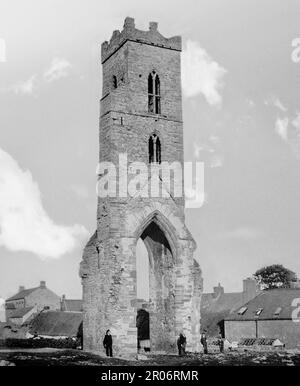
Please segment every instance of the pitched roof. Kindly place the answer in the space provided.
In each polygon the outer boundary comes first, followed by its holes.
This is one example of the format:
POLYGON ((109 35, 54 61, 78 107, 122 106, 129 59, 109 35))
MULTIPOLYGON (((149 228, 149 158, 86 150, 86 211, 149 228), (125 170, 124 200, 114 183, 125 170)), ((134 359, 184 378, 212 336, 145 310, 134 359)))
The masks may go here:
POLYGON ((83 310, 83 301, 80 299, 64 299, 64 311, 75 312, 82 312, 83 310))
POLYGON ((23 307, 25 308, 20 308, 15 310, 10 314, 9 318, 20 318, 24 316, 34 308, 35 307, 23 307))
POLYGON ((37 289, 41 287, 36 287, 34 288, 29 289, 25 289, 21 291, 20 291, 16 294, 6 300, 6 301, 10 301, 14 300, 23 299, 37 289))
POLYGON ((231 312, 241 305, 243 302, 243 292, 239 292, 235 293, 223 293, 216 296, 212 293, 203 294, 201 300, 201 312, 210 313, 217 313, 227 311, 231 312))
POLYGON ((52 336, 65 336, 72 337, 77 336, 78 330, 82 322, 83 318, 83 314, 80 312, 49 311, 48 311, 47 312, 43 312, 36 316, 31 323, 30 328, 30 333, 33 334, 52 336))
POLYGON ((245 311, 239 313, 241 307, 226 317, 225 320, 239 321, 248 320, 276 320, 281 319, 288 320, 292 319, 292 314, 296 306, 291 306, 294 299, 300 298, 300 291, 299 287, 294 289, 278 289, 266 290, 261 293, 251 300, 243 305, 245 311))

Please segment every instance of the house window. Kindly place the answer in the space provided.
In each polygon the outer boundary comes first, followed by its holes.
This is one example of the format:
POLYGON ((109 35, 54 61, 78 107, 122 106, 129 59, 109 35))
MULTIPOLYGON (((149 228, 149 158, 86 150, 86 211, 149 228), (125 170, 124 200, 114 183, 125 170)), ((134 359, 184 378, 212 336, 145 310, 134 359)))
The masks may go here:
POLYGON ((263 308, 258 308, 255 313, 256 316, 259 316, 263 310, 263 308))
POLYGON ((241 307, 238 312, 239 315, 242 315, 246 312, 247 308, 248 307, 241 307))
POLYGON ((148 112, 157 114, 161 114, 161 107, 160 86, 160 81, 159 77, 154 70, 153 72, 149 74, 148 79, 148 112))
POLYGON ((277 307, 274 313, 274 316, 279 316, 280 312, 282 311, 282 307, 277 307))
POLYGON ((161 145, 159 137, 155 134, 154 134, 152 135, 151 135, 148 142, 149 158, 149 163, 161 163, 161 145))

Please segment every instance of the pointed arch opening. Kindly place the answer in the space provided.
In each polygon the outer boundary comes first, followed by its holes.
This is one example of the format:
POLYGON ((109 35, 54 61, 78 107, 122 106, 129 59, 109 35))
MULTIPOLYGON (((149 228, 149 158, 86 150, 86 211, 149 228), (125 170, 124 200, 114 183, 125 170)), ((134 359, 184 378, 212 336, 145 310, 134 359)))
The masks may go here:
POLYGON ((161 99, 160 88, 161 90, 160 83, 160 79, 158 75, 155 71, 153 71, 149 74, 148 79, 148 112, 151 113, 157 114, 161 114, 161 99))
POLYGON ((137 307, 136 312, 137 342, 138 352, 146 352, 152 350, 166 349, 166 342, 172 341, 174 332, 175 308, 175 261, 171 246, 165 231, 154 216, 150 221, 144 224, 144 228, 140 230, 139 237, 136 248, 137 288, 137 307))
POLYGON ((148 142, 149 162, 150 163, 156 163, 160 164, 161 162, 161 143, 159 138, 156 134, 152 134, 149 138, 148 142))

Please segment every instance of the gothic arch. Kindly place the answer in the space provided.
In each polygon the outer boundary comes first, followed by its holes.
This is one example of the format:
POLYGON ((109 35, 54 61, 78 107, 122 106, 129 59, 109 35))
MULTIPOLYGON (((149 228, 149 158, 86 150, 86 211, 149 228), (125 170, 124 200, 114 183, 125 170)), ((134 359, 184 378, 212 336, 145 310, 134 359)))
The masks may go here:
POLYGON ((149 225, 152 223, 156 224, 160 229, 169 243, 171 252, 175 262, 177 260, 177 256, 178 246, 177 239, 178 237, 172 229, 172 226, 165 216, 157 210, 148 215, 141 223, 136 230, 134 235, 135 239, 135 245, 138 240, 149 225))

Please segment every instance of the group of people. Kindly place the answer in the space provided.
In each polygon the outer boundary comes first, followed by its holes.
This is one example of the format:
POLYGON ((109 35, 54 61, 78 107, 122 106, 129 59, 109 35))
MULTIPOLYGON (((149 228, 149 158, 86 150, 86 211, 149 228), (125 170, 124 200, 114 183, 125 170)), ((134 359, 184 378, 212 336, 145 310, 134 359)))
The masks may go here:
MULTIPOLYGON (((111 330, 107 330, 105 336, 103 340, 103 345, 106 351, 106 355, 110 357, 114 356, 113 355, 112 347, 113 343, 112 337, 110 331, 111 330)), ((184 334, 182 333, 181 332, 177 340, 178 353, 180 357, 181 356, 185 354, 186 346, 186 338, 184 334)), ((203 350, 204 354, 208 354, 208 350, 207 337, 205 330, 201 333, 200 342, 203 347, 203 350)), ((219 334, 218 339, 218 343, 221 354, 224 350, 224 340, 221 334, 219 334)))
MULTIPOLYGON (((180 356, 185 354, 186 342, 186 338, 184 334, 182 332, 177 340, 177 343, 179 357, 180 356)), ((204 331, 201 333, 200 342, 203 347, 203 350, 204 354, 208 354, 208 347, 207 340, 207 336, 205 331, 204 331)), ((221 353, 225 352, 224 351, 224 340, 221 334, 219 334, 217 342, 221 353)))

